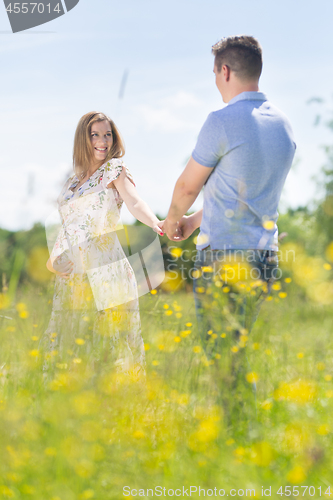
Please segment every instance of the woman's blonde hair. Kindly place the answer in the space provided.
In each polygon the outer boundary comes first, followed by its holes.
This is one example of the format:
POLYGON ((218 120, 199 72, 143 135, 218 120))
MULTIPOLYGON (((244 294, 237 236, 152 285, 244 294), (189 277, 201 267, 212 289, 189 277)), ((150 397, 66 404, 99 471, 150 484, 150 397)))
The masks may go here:
POLYGON ((113 158, 119 158, 125 155, 125 149, 123 141, 115 124, 108 116, 100 112, 89 112, 82 117, 79 122, 75 133, 73 153, 73 169, 78 178, 84 177, 89 168, 90 165, 95 161, 93 148, 91 144, 91 133, 92 125, 97 122, 108 121, 110 124, 113 142, 110 150, 106 158, 102 161, 100 163, 99 167, 113 158))

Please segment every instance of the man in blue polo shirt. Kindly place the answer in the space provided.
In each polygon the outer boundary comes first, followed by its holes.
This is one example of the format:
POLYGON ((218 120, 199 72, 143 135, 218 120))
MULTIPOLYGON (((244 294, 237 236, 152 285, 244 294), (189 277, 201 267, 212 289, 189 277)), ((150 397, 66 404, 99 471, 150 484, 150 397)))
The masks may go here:
POLYGON ((243 380, 246 361, 242 356, 249 332, 258 312, 259 304, 268 292, 277 270, 278 233, 276 224, 278 216, 277 210, 283 186, 293 160, 296 147, 291 127, 285 115, 269 101, 264 93, 260 92, 258 84, 262 69, 262 51, 258 41, 250 36, 226 37, 212 47, 216 85, 227 106, 218 111, 210 113, 200 132, 196 145, 188 164, 176 183, 170 208, 162 228, 171 240, 186 239, 196 228, 200 227, 197 245, 196 273, 194 277, 194 287, 197 315, 200 322, 203 343, 209 362, 217 365, 222 353, 228 350, 234 354, 227 369, 225 360, 216 373, 226 370, 224 380, 232 373, 235 382, 240 372, 243 380), (204 185, 204 208, 189 216, 184 215, 192 205, 204 185))

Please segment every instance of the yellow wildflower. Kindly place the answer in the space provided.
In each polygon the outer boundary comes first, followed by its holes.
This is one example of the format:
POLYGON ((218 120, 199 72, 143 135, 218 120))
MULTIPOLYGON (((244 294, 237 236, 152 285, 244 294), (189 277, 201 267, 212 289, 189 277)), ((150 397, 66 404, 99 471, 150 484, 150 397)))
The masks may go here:
POLYGON ((258 374, 254 372, 249 372, 251 373, 247 373, 246 378, 247 381, 252 384, 258 382, 259 378, 258 374))
POLYGON ((312 382, 300 379, 296 381, 288 383, 284 382, 280 384, 279 388, 274 392, 274 398, 277 400, 282 400, 291 401, 295 402, 299 404, 304 404, 313 401, 317 391, 316 386, 312 382))
POLYGON ((327 424, 322 424, 317 428, 317 432, 318 434, 323 436, 329 434, 330 432, 330 426, 327 424))
POLYGON ((294 484, 298 484, 302 483, 305 479, 306 478, 306 474, 304 468, 300 466, 295 466, 287 475, 287 479, 290 483, 294 484))
POLYGON ((270 400, 265 400, 261 405, 261 407, 265 410, 270 410, 272 408, 273 404, 270 400))
POLYGON ((274 459, 275 454, 273 449, 269 443, 265 442, 259 442, 254 444, 251 448, 250 459, 253 462, 258 466, 265 467, 269 466, 274 459))

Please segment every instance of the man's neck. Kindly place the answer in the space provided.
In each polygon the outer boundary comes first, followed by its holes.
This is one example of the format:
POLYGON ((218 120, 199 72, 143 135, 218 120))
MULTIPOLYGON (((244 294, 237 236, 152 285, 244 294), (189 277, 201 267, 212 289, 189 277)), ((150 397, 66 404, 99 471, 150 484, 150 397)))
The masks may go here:
POLYGON ((249 83, 245 85, 243 85, 235 86, 228 96, 228 102, 238 95, 244 92, 257 91, 259 91, 259 88, 258 83, 254 82, 255 83, 249 83))

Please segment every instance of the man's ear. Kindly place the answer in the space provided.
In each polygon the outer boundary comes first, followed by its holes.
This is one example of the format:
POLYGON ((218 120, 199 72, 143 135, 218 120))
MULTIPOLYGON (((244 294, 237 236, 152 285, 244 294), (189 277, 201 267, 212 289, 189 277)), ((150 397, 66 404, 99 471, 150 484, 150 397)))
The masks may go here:
POLYGON ((225 65, 222 65, 221 71, 223 72, 223 76, 226 82, 228 82, 230 79, 230 70, 229 66, 225 65))

